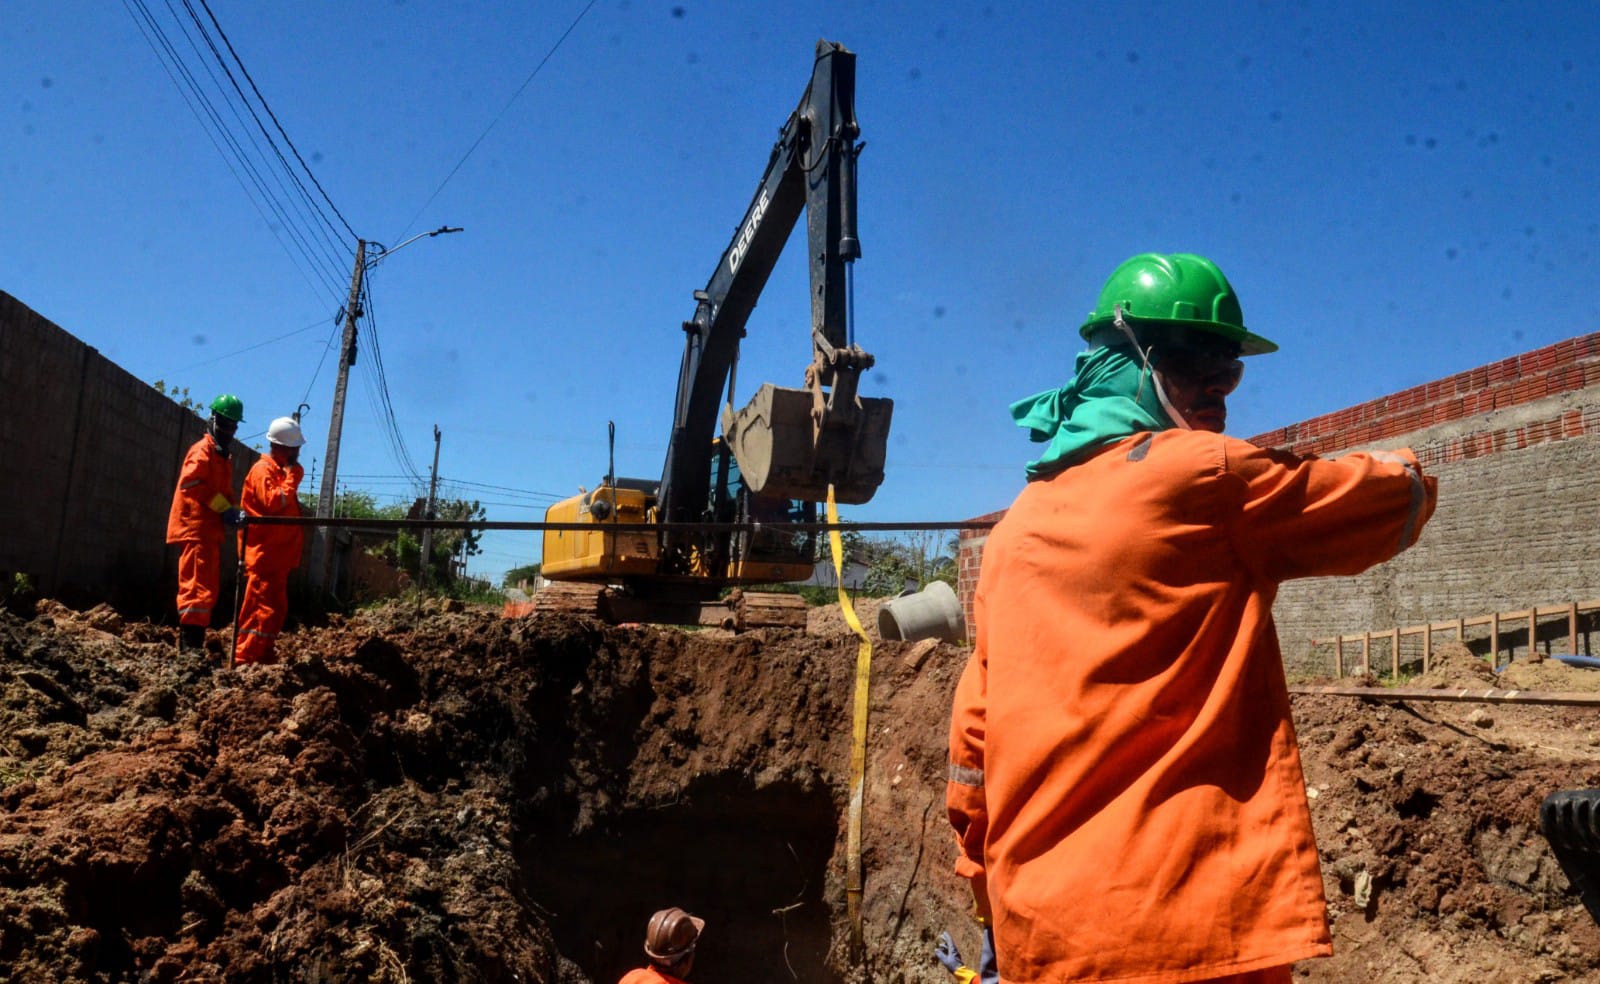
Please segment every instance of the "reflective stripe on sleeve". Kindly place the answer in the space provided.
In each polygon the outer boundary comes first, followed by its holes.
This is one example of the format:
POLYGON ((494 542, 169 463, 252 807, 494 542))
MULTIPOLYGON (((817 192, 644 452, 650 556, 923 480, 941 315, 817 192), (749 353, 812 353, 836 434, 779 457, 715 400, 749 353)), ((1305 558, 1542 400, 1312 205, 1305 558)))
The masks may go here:
POLYGON ((948 778, 950 782, 975 788, 982 788, 984 784, 984 774, 983 770, 950 763, 948 769, 948 778))
POLYGON ((1400 549, 1404 550, 1414 544, 1419 532, 1417 526, 1417 518, 1426 500, 1426 490, 1418 466, 1404 456, 1393 452, 1383 451, 1369 452, 1374 460, 1386 463, 1399 464, 1404 468, 1411 483, 1410 489, 1411 495, 1408 513, 1400 536, 1400 549))

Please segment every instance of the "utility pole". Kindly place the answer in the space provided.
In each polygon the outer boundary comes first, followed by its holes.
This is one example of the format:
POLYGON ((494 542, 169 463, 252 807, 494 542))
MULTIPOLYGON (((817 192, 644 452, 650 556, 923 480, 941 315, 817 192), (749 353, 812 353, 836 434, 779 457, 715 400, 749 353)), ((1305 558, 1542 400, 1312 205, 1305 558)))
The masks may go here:
MULTIPOLYGON (((335 392, 330 414, 329 435, 324 454, 324 468, 316 512, 316 518, 325 519, 332 516, 336 490, 338 458, 349 372, 356 355, 357 320, 363 313, 360 302, 364 274, 367 270, 367 241, 359 238, 350 290, 344 314, 340 359, 335 392)), ((314 534, 310 578, 311 586, 319 591, 328 588, 331 562, 331 529, 319 526, 314 534)), ((436 230, 418 234, 390 249, 374 243, 376 250, 373 267, 392 254, 420 239, 462 231, 460 227, 443 226, 436 230)))
MULTIPOLYGON (((357 319, 361 316, 360 297, 366 265, 366 240, 358 240, 353 273, 343 321, 343 332, 336 385, 330 416, 329 432, 324 454, 322 479, 316 512, 318 519, 331 518, 336 494, 337 467, 349 372, 356 358, 357 319)), ((320 590, 328 584, 331 547, 331 529, 319 526, 315 529, 310 576, 312 588, 320 590)))
MULTIPOLYGON (((428 495, 425 508, 424 518, 430 520, 435 518, 435 502, 441 433, 435 424, 433 429, 435 445, 428 495)), ((423 531, 421 545, 419 583, 426 587, 428 579, 429 562, 431 554, 432 538, 433 529, 427 526, 423 531)))

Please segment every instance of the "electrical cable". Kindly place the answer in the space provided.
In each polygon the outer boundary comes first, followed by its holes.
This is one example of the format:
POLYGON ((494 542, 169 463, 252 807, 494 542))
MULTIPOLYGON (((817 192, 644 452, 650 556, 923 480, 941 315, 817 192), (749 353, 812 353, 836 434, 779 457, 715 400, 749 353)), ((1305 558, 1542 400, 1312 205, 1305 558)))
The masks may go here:
POLYGON ((201 4, 215 26, 220 37, 237 63, 256 96, 291 150, 330 208, 338 218, 351 238, 355 239, 359 238, 329 197, 316 178, 285 131, 251 77, 205 0, 201 0, 201 4))
MULTIPOLYGON (((300 232, 291 221, 253 163, 238 144, 212 101, 166 32, 143 0, 124 0, 124 4, 137 28, 245 195, 313 291, 319 293, 330 289, 327 270, 319 265, 302 242, 288 243, 280 230, 286 231, 298 241, 300 232), (324 280, 320 287, 314 282, 313 273, 324 280)), ((185 40, 198 52, 192 38, 184 31, 185 40)))
MULTIPOLYGON (((229 83, 226 89, 191 38, 190 43, 205 64, 213 84, 222 94, 239 125, 260 157, 269 164, 274 157, 280 167, 269 168, 282 192, 300 207, 301 215, 311 220, 310 229, 321 233, 320 247, 324 259, 338 265, 338 258, 327 250, 331 246, 335 251, 342 247, 337 231, 313 199, 262 122, 260 116, 236 80, 231 69, 189 0, 181 0, 190 20, 229 83), (240 103, 249 114, 271 153, 270 159, 236 108, 240 103), (293 189, 286 186, 284 180, 285 174, 295 184, 293 189), (228 97, 229 87, 238 98, 236 102, 228 97)), ((262 99, 262 105, 270 115, 271 111, 262 99)), ((240 61, 240 70, 248 75, 240 61)), ((308 231, 305 238, 312 238, 308 231)))
POLYGON ((437 197, 515 102, 544 66, 561 46, 597 1, 590 0, 582 10, 515 91, 502 108, 429 197, 406 224, 394 241, 399 241, 437 197))

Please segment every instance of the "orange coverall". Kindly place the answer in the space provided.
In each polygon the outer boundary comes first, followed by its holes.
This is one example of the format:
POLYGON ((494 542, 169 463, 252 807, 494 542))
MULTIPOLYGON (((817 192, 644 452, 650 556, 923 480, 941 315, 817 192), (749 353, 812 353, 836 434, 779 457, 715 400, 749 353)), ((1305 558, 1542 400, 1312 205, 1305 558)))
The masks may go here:
MULTIPOLYGON (((300 563, 304 536, 303 528, 296 526, 248 526, 242 535, 247 582, 241 609, 235 658, 239 664, 274 662, 274 645, 288 612, 287 588, 289 575, 300 563)), ((286 467, 278 463, 270 453, 263 454, 249 470, 241 496, 241 507, 249 516, 301 516, 297 490, 304 474, 299 463, 286 467)))
POLYGON ((620 979, 619 984, 687 984, 683 980, 665 973, 653 966, 648 966, 630 971, 620 979))
POLYGON ((232 508, 232 462, 225 449, 221 449, 208 433, 190 447, 184 458, 170 508, 166 536, 166 543, 181 545, 178 575, 177 607, 181 625, 209 626, 218 595, 221 568, 220 549, 224 533, 221 513, 232 508))
POLYGON ((1436 479, 1423 477, 1411 452, 1355 453, 1334 460, 1302 459, 1209 432, 1177 430, 1134 435, 1025 488, 986 543, 976 599, 977 642, 954 697, 947 805, 960 850, 957 873, 986 878, 1002 982, 1181 982, 1257 971, 1332 953, 1318 859, 1271 608, 1279 583, 1294 577, 1355 574, 1409 547, 1436 506, 1436 479))

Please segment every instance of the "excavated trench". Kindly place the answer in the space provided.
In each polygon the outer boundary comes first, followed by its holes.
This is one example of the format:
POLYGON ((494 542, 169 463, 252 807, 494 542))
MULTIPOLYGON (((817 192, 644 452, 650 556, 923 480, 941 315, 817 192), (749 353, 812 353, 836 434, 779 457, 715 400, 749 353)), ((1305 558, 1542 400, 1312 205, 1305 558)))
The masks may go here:
MULTIPOLYGON (((15 980, 356 984, 413 981, 609 984, 641 960, 642 929, 652 910, 678 904, 707 918, 694 980, 933 984, 950 979, 931 954, 946 929, 972 957, 978 945, 942 811, 949 698, 967 651, 876 641, 863 815, 862 949, 848 946, 846 817, 857 640, 836 625, 738 636, 396 607, 292 634, 287 665, 236 672, 218 669, 226 653, 214 635, 210 661, 175 654, 171 627, 120 623, 113 612, 76 613, 45 604, 32 619, 0 612, 0 963, 15 980)), ((1600 980, 1600 930, 1573 896, 1535 826, 1539 801, 1550 789, 1600 786, 1600 735, 1587 708, 1372 707, 1344 698, 1307 697, 1294 702, 1337 950, 1298 973, 1309 981, 1465 982, 1600 980)), ((1467 686, 1482 665, 1463 648, 1453 657, 1440 650, 1432 686, 1467 686)), ((1575 690, 1580 671, 1550 665, 1507 670, 1562 675, 1509 681, 1524 690, 1575 690)))
POLYGON ((561 838, 553 833, 530 838, 518 853, 529 896, 540 904, 560 951, 594 981, 612 981, 642 962, 643 928, 652 911, 677 904, 707 919, 708 928, 695 958, 697 980, 791 980, 806 984, 835 984, 840 978, 825 964, 833 938, 823 895, 827 863, 836 837, 832 799, 823 791, 781 783, 756 789, 745 776, 723 774, 693 780, 674 804, 629 811, 579 835, 561 838))

